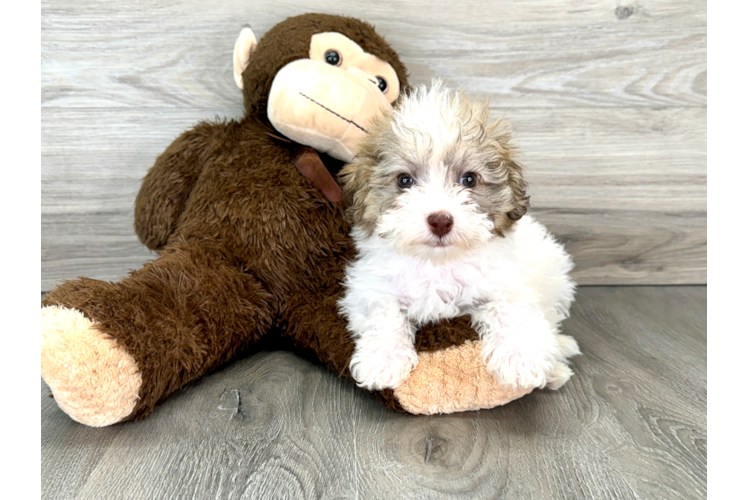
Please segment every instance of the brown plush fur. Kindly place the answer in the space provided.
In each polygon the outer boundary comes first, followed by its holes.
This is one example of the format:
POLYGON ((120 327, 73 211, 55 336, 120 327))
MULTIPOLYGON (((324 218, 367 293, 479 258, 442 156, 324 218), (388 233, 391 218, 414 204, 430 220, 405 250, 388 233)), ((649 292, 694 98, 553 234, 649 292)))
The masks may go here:
MULTIPOLYGON (((338 31, 392 65, 404 87, 407 83, 406 71, 395 53, 369 25, 358 20, 324 15, 304 15, 281 22, 263 37, 243 76, 246 116, 242 121, 202 123, 181 136, 161 155, 146 176, 136 202, 136 230, 142 242, 159 253, 159 257, 116 284, 83 278, 65 283, 44 297, 43 305, 58 305, 77 309, 93 322, 97 330, 111 337, 134 358, 142 374, 142 385, 136 406, 129 418, 140 418, 150 413, 158 402, 187 383, 198 378, 255 344, 266 332, 278 332, 291 337, 300 348, 313 349, 319 358, 346 377, 353 344, 337 309, 344 267, 353 252, 343 203, 330 203, 290 162, 291 147, 266 135, 273 130, 266 118, 266 103, 271 80, 283 64, 308 55, 310 35, 325 31, 338 31)), ((478 337, 463 319, 424 329, 419 336, 419 349, 439 349, 478 337)))
POLYGON ((255 116, 266 122, 267 102, 273 76, 285 65, 295 60, 309 57, 310 40, 313 35, 324 32, 338 32, 348 37, 360 46, 364 51, 374 55, 389 63, 397 74, 401 88, 401 94, 407 87, 407 71, 396 53, 374 29, 371 25, 358 19, 322 14, 307 14, 288 19, 272 28, 263 36, 250 60, 249 65, 243 74, 245 110, 248 116, 255 116), (257 75, 264 75, 264 78, 257 78, 257 75))

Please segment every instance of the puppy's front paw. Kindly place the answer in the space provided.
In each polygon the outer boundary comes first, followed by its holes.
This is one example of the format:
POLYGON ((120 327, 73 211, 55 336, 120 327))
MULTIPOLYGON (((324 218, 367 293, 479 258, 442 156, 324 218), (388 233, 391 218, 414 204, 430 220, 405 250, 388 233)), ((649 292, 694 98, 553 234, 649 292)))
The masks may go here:
POLYGON ((570 378, 574 373, 568 365, 564 362, 557 362, 552 373, 548 378, 546 388, 553 390, 557 390, 563 386, 570 378))
POLYGON ((553 376, 554 370, 556 364, 553 352, 536 349, 520 349, 515 346, 506 346, 500 345, 493 350, 484 348, 484 361, 489 372, 493 374, 498 383, 512 390, 538 388, 544 387, 553 376))
POLYGON ((409 376, 418 363, 418 357, 414 347, 409 345, 381 347, 373 349, 356 349, 350 363, 350 373, 360 387, 372 390, 394 389, 400 386, 409 376))

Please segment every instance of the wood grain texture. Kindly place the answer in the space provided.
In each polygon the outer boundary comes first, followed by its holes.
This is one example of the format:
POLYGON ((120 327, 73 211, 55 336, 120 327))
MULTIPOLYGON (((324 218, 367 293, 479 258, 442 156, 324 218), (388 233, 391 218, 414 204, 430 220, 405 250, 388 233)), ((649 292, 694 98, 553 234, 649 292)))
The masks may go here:
POLYGON ((503 107, 570 106, 706 106, 706 5, 700 1, 653 1, 633 6, 629 17, 616 16, 616 3, 604 0, 585 0, 561 3, 550 0, 515 2, 509 0, 459 2, 418 0, 406 3, 392 1, 366 2, 359 0, 342 3, 328 0, 309 2, 227 0, 219 4, 194 1, 154 3, 142 0, 115 1, 42 1, 42 102, 44 106, 100 106, 230 108, 240 101, 232 79, 231 53, 241 27, 247 23, 260 35, 287 17, 310 11, 355 16, 373 23, 402 56, 416 83, 426 83, 436 76, 471 92, 487 94, 503 107))
POLYGON ((577 339, 584 354, 574 361, 575 375, 561 391, 538 391, 499 409, 429 417, 398 414, 383 409, 375 399, 329 371, 287 352, 262 352, 235 362, 170 397, 146 420, 95 430, 73 422, 56 407, 44 382, 41 389, 42 498, 611 498, 705 498, 707 481, 706 287, 582 287, 563 330, 577 339))
MULTIPOLYGON (((566 245, 576 261, 575 279, 584 284, 631 283, 700 283, 706 278, 706 235, 705 110, 701 108, 668 108, 660 110, 625 108, 616 110, 621 123, 603 118, 598 110, 586 108, 559 108, 549 109, 513 109, 505 115, 515 130, 530 186, 531 203, 537 216, 566 245), (665 173, 657 166, 670 165, 665 173)), ((44 107, 42 130, 46 140, 41 159, 46 166, 42 173, 42 290, 50 290, 59 280, 83 275, 113 281, 155 256, 139 243, 133 229, 133 204, 142 178, 158 156, 179 133, 199 120, 223 116, 236 117, 234 110, 221 110, 216 113, 180 109, 142 110, 49 109, 44 107)))
POLYGON ((42 6, 42 291, 80 275, 115 281, 153 256, 134 237, 132 208, 141 178, 170 141, 201 119, 240 116, 243 102, 231 75, 231 50, 241 26, 249 22, 259 36, 287 16, 313 11, 353 15, 372 22, 402 56, 415 83, 428 83, 433 76, 491 102, 494 117, 505 115, 513 124, 526 168, 536 215, 567 245, 577 264, 574 277, 584 284, 666 284, 706 282, 706 5, 702 2, 652 2, 627 5, 594 0, 560 3, 547 0, 476 2, 416 1, 407 3, 351 1, 343 5, 327 0, 303 5, 288 1, 164 2, 43 1, 42 6))

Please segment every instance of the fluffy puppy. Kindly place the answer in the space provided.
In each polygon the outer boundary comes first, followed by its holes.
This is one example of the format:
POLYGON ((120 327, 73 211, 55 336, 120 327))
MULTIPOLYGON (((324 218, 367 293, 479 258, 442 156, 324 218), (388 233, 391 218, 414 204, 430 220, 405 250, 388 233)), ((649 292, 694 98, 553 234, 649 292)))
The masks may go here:
POLYGON ((435 81, 430 90, 423 86, 410 93, 390 116, 381 117, 369 126, 369 133, 353 163, 340 173, 358 256, 346 269, 345 292, 338 305, 356 344, 350 364, 351 374, 361 387, 374 390, 399 387, 419 362, 414 346, 415 332, 425 323, 469 314, 482 341, 485 366, 507 388, 561 387, 572 374, 566 359, 580 352, 573 338, 558 333, 558 325, 568 314, 575 287, 568 274, 573 266, 569 256, 542 225, 526 214, 529 202, 520 164, 516 163, 508 132, 500 122, 490 123, 488 103, 474 102, 435 81))

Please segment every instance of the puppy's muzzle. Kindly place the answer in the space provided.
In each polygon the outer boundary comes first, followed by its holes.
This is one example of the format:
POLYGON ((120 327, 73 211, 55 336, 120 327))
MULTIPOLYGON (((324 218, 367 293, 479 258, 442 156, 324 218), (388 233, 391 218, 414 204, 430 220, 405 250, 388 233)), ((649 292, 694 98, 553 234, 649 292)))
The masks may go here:
POLYGON ((443 212, 431 213, 427 218, 427 221, 431 231, 436 236, 441 238, 450 232, 454 224, 454 219, 450 214, 443 212))

